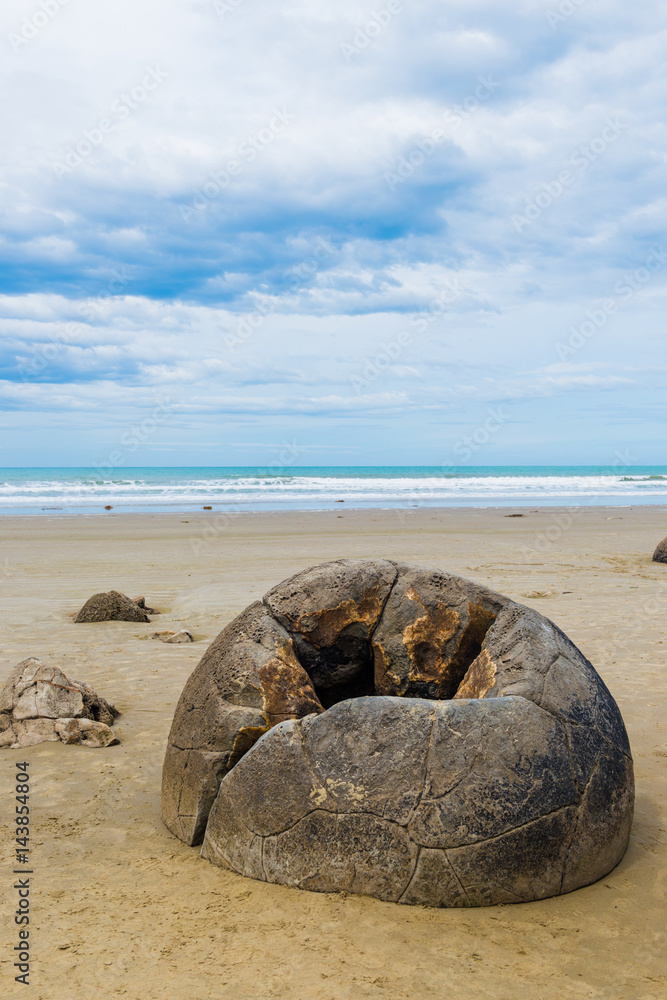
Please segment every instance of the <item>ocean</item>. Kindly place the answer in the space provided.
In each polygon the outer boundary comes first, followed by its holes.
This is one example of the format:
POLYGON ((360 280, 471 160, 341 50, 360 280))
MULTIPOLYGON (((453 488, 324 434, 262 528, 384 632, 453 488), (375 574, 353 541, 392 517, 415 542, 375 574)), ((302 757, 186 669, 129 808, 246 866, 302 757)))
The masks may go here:
POLYGON ((561 506, 667 504, 667 466, 597 467, 534 466, 446 468, 440 467, 323 467, 281 468, 258 467, 126 468, 106 474, 88 468, 26 468, 0 469, 0 514, 106 514, 105 506, 111 506, 114 512, 193 512, 209 505, 220 511, 324 510, 350 508, 561 506))

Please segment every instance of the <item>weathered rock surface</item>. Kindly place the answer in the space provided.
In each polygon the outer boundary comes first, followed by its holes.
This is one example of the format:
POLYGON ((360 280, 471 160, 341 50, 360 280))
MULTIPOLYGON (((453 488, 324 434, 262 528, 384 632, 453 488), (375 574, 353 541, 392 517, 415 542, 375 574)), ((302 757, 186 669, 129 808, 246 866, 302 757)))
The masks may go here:
POLYGON ((89 599, 74 618, 75 623, 87 623, 107 621, 151 622, 148 613, 155 614, 151 609, 145 609, 145 605, 140 605, 122 593, 113 590, 108 592, 95 594, 89 599))
POLYGON ((421 569, 398 564, 399 575, 373 636, 372 644, 375 666, 375 690, 381 694, 437 699, 450 698, 454 695, 471 661, 479 652, 486 633, 498 613, 508 602, 507 598, 463 579, 436 570, 427 574, 421 569))
POLYGON ((110 727, 114 724, 115 719, 119 717, 120 713, 115 707, 99 696, 96 693, 91 687, 83 682, 74 681, 70 682, 81 691, 83 701, 83 712, 80 717, 86 719, 104 724, 110 727))
POLYGON ((297 659, 294 640, 268 613, 264 604, 257 602, 249 607, 214 640, 188 681, 175 712, 163 771, 162 798, 163 818, 170 831, 189 844, 201 842, 209 812, 222 778, 265 731, 281 721, 324 711, 309 676, 297 659))
POLYGON ((395 564, 381 560, 341 560, 314 567, 281 583, 265 596, 264 602, 271 614, 293 637, 298 658, 327 703, 338 699, 337 692, 345 684, 347 696, 373 693, 372 679, 367 670, 369 640, 380 619, 387 598, 397 576, 395 564))
POLYGON ((658 544, 653 554, 652 561, 667 563, 667 537, 658 544))
POLYGON ((178 631, 167 630, 151 634, 151 639, 157 639, 163 642, 175 644, 184 643, 189 643, 194 641, 191 633, 187 629, 182 629, 178 631))
POLYGON ((120 713, 87 684, 69 679, 57 668, 46 665, 36 658, 29 658, 16 666, 0 692, 0 747, 19 748, 31 746, 44 741, 58 741, 100 747, 119 742, 110 728, 120 713))
POLYGON ((361 892, 397 902, 435 906, 471 906, 539 899, 575 889, 603 877, 621 860, 627 845, 633 810, 633 772, 629 745, 619 710, 593 666, 555 625, 538 613, 471 582, 437 571, 376 560, 342 560, 310 569, 282 583, 232 622, 212 644, 186 685, 174 717, 163 775, 163 818, 170 829, 188 844, 203 841, 202 855, 217 864, 254 878, 312 890, 361 892))
POLYGON ((140 596, 133 599, 133 603, 143 610, 149 615, 157 615, 161 613, 158 610, 146 607, 145 598, 144 596, 140 596))
POLYGON ((84 745, 94 748, 102 748, 119 742, 108 725, 85 718, 72 718, 70 719, 58 719, 55 723, 55 729, 59 738, 63 743, 84 745))

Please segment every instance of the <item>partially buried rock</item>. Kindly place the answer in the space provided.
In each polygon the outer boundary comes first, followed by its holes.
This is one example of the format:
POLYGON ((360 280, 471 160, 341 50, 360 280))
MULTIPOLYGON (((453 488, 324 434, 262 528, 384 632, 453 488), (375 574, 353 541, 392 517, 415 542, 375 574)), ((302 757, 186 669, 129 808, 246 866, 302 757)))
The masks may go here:
POLYGON ((75 623, 89 623, 107 621, 151 622, 148 614, 150 610, 139 604, 120 592, 112 591, 95 594, 85 603, 74 619, 75 623))
POLYGON ((112 733, 108 726, 85 718, 73 718, 71 719, 59 719, 55 721, 55 729, 59 738, 63 743, 84 745, 93 748, 102 748, 119 742, 112 733))
POLYGON ((175 644, 180 643, 189 643, 194 641, 191 633, 184 629, 182 629, 176 632, 168 630, 154 633, 151 636, 152 639, 158 639, 163 642, 175 644))
POLYGON ((146 607, 145 598, 144 596, 140 596, 133 599, 133 603, 143 610, 149 615, 157 615, 161 613, 158 610, 146 607))
POLYGON ((667 538, 664 538, 658 545, 653 554, 652 561, 658 562, 667 563, 667 538))
POLYGON ((95 691, 88 684, 81 682, 74 681, 70 682, 79 689, 81 693, 83 701, 83 715, 86 719, 101 723, 109 727, 113 725, 115 720, 120 714, 118 710, 104 699, 97 695, 95 691))
POLYGON ((61 741, 65 743, 75 743, 91 747, 104 747, 119 742, 110 728, 120 713, 115 707, 102 698, 87 684, 67 678, 58 668, 52 667, 35 658, 29 658, 17 664, 0 692, 0 748, 24 748, 46 741, 61 741))

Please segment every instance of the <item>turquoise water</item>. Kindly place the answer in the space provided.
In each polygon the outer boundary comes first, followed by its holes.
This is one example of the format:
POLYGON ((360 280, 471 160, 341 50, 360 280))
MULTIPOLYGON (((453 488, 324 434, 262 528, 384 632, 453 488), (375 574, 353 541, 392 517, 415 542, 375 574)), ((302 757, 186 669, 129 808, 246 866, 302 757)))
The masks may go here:
POLYGON ((104 507, 111 504, 114 512, 192 511, 208 504, 221 511, 264 510, 312 510, 333 509, 343 501, 348 508, 393 508, 420 506, 555 506, 667 504, 667 466, 626 466, 619 462, 612 466, 406 467, 290 467, 276 463, 268 467, 117 468, 42 468, 0 469, 0 513, 28 513, 41 514, 104 513, 104 507))

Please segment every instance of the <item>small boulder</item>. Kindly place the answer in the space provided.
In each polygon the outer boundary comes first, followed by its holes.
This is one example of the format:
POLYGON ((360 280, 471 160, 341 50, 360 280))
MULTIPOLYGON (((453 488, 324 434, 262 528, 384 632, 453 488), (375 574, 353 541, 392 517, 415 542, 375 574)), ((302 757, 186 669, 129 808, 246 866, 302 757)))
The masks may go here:
POLYGON ((77 688, 81 692, 83 703, 83 710, 81 717, 92 721, 101 723, 109 727, 113 725, 116 718, 121 714, 115 707, 96 694, 92 687, 82 682, 72 681, 71 684, 77 688))
POLYGON ((146 607, 145 598, 144 596, 140 596, 133 599, 133 603, 147 614, 150 615, 157 615, 161 613, 158 610, 146 607))
POLYGON ((88 623, 115 620, 113 621, 150 622, 147 609, 141 607, 127 596, 114 590, 108 592, 95 594, 85 603, 74 619, 75 623, 88 623))
POLYGON ((57 742, 60 738, 55 729, 55 719, 30 719, 25 721, 15 720, 0 736, 0 748, 9 748, 16 749, 29 747, 42 742, 53 741, 57 742))
POLYGON ((667 563, 667 537, 658 544, 653 554, 652 561, 658 562, 667 563))
POLYGON ((58 668, 52 667, 35 658, 28 658, 17 665, 0 691, 0 748, 24 748, 46 741, 61 741, 67 743, 78 743, 91 747, 103 747, 119 742, 110 729, 120 712, 102 698, 86 683, 68 679, 58 668))
POLYGON ((103 723, 94 721, 84 718, 72 718, 70 719, 60 719, 56 721, 55 726, 56 733, 61 741, 67 744, 79 744, 95 748, 100 748, 120 743, 109 726, 103 723))
POLYGON ((151 636, 152 639, 158 639, 163 642, 168 643, 188 643, 194 641, 190 632, 184 629, 182 629, 176 632, 168 630, 154 633, 151 636))

